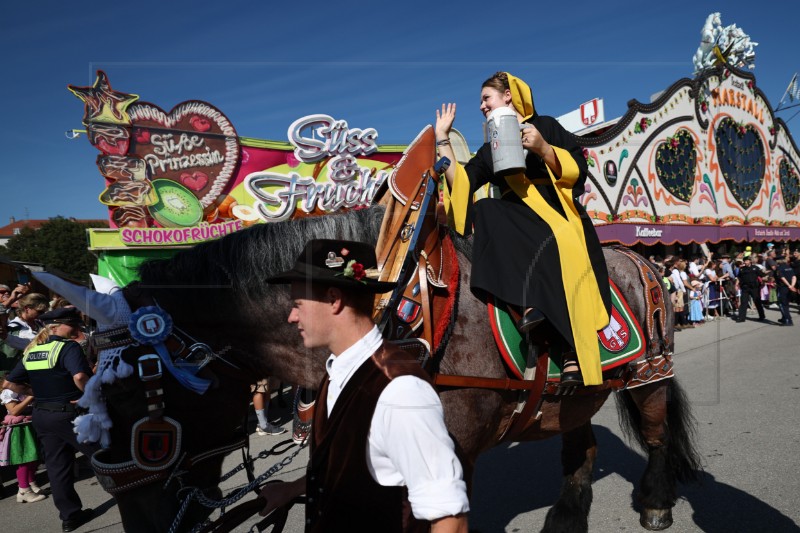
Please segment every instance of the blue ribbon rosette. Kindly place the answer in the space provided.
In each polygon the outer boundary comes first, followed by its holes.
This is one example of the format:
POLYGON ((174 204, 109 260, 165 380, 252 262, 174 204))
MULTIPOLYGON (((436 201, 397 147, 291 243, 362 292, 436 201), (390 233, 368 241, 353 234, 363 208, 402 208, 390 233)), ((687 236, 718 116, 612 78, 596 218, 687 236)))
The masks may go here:
POLYGON ((198 394, 204 394, 210 385, 211 380, 198 377, 189 371, 176 367, 164 343, 171 333, 173 328, 173 322, 171 316, 158 306, 147 306, 138 309, 132 314, 129 323, 129 328, 132 338, 140 344, 153 346, 164 366, 182 386, 198 394))

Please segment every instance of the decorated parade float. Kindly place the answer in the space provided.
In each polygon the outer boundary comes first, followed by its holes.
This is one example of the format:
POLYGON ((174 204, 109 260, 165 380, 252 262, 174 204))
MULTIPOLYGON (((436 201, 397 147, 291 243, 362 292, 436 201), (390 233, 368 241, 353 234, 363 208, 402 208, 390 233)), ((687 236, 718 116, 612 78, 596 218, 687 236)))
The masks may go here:
MULTIPOLYGON (((156 105, 140 101, 138 96, 113 90, 106 74, 100 71, 93 87, 69 87, 85 104, 84 123, 90 143, 100 151, 96 162, 106 184, 98 199, 108 207, 110 230, 90 229, 90 248, 99 254, 99 271, 123 285, 134 278, 135 267, 145 258, 170 256, 174 250, 217 238, 251 225, 369 206, 402 157, 405 146, 380 146, 376 129, 351 127, 343 118, 320 114, 301 117, 288 126, 286 140, 272 141, 241 137, 223 112, 207 102, 186 101, 167 112, 156 105)), ((718 13, 709 16, 695 60, 696 77, 677 80, 650 104, 631 100, 624 116, 578 137, 589 168, 586 193, 580 198, 604 243, 641 244, 737 241, 800 241, 800 153, 784 122, 775 113, 752 73, 737 67, 752 66, 754 43, 734 25, 722 28, 718 13)), ((459 159, 469 156, 463 138, 459 138, 459 159)))

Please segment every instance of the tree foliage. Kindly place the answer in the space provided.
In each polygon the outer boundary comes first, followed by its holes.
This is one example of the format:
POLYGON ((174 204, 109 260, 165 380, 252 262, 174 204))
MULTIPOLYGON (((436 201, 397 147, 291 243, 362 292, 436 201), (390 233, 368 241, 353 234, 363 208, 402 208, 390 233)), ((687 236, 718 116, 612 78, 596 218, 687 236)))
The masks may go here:
POLYGON ((36 230, 26 227, 21 229, 20 233, 10 239, 1 253, 14 260, 19 261, 44 264, 48 268, 55 268, 76 279, 89 281, 88 273, 97 273, 97 260, 88 250, 87 228, 101 226, 101 224, 93 224, 81 223, 61 217, 51 219, 36 230))

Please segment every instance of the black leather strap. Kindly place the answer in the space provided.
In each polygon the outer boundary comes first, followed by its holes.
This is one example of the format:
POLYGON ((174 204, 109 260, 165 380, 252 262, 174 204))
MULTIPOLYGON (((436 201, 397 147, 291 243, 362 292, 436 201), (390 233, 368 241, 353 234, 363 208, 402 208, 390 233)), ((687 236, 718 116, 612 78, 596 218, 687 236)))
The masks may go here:
POLYGON ((53 412, 63 412, 72 413, 76 412, 76 408, 75 404, 69 403, 47 402, 37 402, 34 409, 38 409, 53 412))

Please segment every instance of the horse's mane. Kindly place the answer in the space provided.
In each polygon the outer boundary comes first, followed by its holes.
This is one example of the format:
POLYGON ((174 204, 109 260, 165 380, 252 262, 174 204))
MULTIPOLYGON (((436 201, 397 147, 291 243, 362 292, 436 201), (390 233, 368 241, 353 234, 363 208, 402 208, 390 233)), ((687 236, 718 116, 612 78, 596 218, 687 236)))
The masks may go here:
POLYGON ((243 300, 261 308, 275 297, 275 287, 265 282, 266 278, 292 267, 306 242, 313 238, 342 239, 376 244, 385 209, 381 205, 370 208, 277 223, 261 224, 230 234, 218 240, 199 244, 189 249, 180 251, 171 258, 147 261, 139 267, 139 282, 137 287, 156 298, 159 303, 173 310, 193 310, 230 318, 241 317, 243 312, 253 311, 254 305, 242 310, 243 300))
MULTIPOLYGON (((202 243, 178 253, 171 258, 147 261, 139 267, 139 282, 136 288, 146 292, 167 308, 188 316, 203 315, 228 320, 252 319, 251 313, 258 313, 277 300, 281 286, 266 284, 265 279, 292 267, 306 242, 313 238, 341 239, 376 244, 385 210, 383 206, 377 205, 367 209, 354 210, 339 214, 310 217, 278 223, 260 224, 228 235, 218 240, 202 243)), ((451 232, 456 248, 470 258, 472 241, 451 232)))

